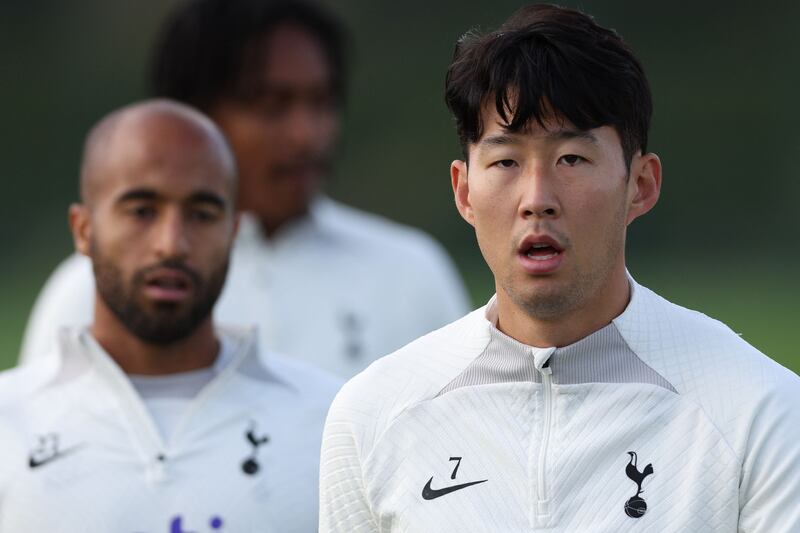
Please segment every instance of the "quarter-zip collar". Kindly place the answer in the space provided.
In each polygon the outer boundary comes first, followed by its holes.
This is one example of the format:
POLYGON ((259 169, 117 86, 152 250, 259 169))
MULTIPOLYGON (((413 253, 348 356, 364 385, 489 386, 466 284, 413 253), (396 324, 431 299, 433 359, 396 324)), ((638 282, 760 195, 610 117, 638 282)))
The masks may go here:
MULTIPOLYGON (((229 360, 218 360, 215 366, 218 373, 194 398, 176 426, 168 441, 163 439, 151 415, 126 374, 95 340, 86 328, 64 330, 59 340, 59 351, 60 367, 50 384, 67 381, 78 374, 94 381, 99 390, 104 391, 120 411, 125 419, 136 450, 142 461, 153 466, 148 477, 158 478, 163 477, 164 471, 162 464, 166 458, 180 454, 184 434, 189 426, 197 421, 198 411, 203 410, 205 422, 217 412, 209 403, 224 393, 235 376, 255 361, 259 370, 268 374, 267 378, 282 381, 258 363, 255 329, 225 328, 217 329, 218 335, 236 346, 229 360)), ((104 401, 101 395, 92 401, 104 401)), ((263 375, 257 377, 263 379, 263 375)))
POLYGON ((541 369, 548 363, 554 382, 559 383, 560 368, 580 362, 585 364, 587 359, 601 357, 608 351, 603 348, 614 343, 619 336, 613 323, 611 323, 570 345, 559 347, 536 347, 525 344, 500 331, 496 326, 498 318, 496 296, 493 296, 486 306, 485 316, 488 323, 490 339, 483 357, 506 361, 506 370, 519 375, 510 381, 528 381, 541 382, 541 369), (529 362, 515 369, 521 361, 519 355, 533 358, 533 369, 529 362))

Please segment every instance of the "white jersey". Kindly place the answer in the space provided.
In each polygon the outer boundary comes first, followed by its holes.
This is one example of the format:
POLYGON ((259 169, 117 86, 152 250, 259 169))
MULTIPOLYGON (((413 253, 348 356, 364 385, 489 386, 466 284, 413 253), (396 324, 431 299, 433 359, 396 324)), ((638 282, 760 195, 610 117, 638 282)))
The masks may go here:
MULTIPOLYGON (((225 289, 215 309, 215 316, 220 323, 258 325, 261 347, 304 360, 342 377, 351 377, 378 357, 391 352, 414 339, 462 316, 468 309, 466 294, 454 266, 440 245, 423 233, 347 207, 326 198, 320 198, 312 206, 310 215, 281 229, 273 239, 264 238, 255 219, 245 215, 232 255, 231 267, 225 289)), ((52 344, 59 326, 89 324, 93 314, 94 282, 89 259, 75 254, 61 264, 44 287, 33 309, 24 338, 21 359, 25 363, 45 353, 52 344)))
POLYGON ((333 404, 326 423, 321 464, 321 532, 596 532, 721 533, 732 532, 797 533, 800 525, 800 379, 744 342, 724 325, 699 313, 676 306, 634 282, 629 307, 609 325, 572 345, 559 348, 534 348, 520 343, 497 330, 494 302, 374 363, 342 388, 333 404))
POLYGON ((0 374, 0 533, 219 533, 316 532, 318 509, 318 458, 324 417, 339 382, 304 363, 270 357, 268 365, 258 360, 254 333, 225 328, 220 334, 233 348, 231 358, 188 405, 166 440, 126 375, 85 330, 64 331, 57 351, 26 366, 0 374))

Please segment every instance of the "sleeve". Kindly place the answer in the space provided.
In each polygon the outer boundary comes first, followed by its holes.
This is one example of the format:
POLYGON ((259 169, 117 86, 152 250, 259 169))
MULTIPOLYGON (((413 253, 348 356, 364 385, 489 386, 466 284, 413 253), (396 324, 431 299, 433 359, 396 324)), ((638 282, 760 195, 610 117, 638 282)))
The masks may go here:
POLYGON ((740 485, 740 500, 739 533, 784 533, 797 532, 800 524, 800 379, 789 371, 790 377, 763 399, 751 426, 743 466, 743 473, 740 485))
POLYGON ((426 332, 439 328, 463 316, 473 309, 470 299, 458 270, 445 249, 436 241, 426 236, 427 241, 421 249, 419 254, 420 264, 420 270, 417 274, 413 288, 416 292, 418 301, 426 303, 420 306, 419 312, 424 314, 426 322, 422 330, 426 332))
POLYGON ((60 328, 66 326, 76 326, 88 324, 92 319, 94 303, 94 282, 90 260, 85 256, 74 254, 62 262, 51 275, 40 292, 32 309, 24 334, 19 360, 22 365, 38 359, 53 348, 60 328))
POLYGON ((378 533, 380 529, 371 509, 367 495, 362 469, 362 451, 358 445, 360 429, 359 419, 365 419, 365 414, 349 408, 344 403, 341 392, 334 401, 328 414, 323 435, 320 468, 320 533, 378 533))
POLYGON ((437 268, 432 273, 432 280, 438 289, 441 315, 441 325, 447 324, 463 316, 473 309, 470 299, 458 270, 445 250, 440 248, 438 252, 437 268))

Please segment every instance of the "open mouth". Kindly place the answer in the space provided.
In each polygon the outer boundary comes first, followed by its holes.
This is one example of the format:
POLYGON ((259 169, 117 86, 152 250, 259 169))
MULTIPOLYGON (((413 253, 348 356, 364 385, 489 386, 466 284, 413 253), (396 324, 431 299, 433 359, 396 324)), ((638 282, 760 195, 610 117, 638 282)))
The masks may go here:
POLYGON ((541 261, 552 259, 561 253, 561 250, 549 244, 543 243, 535 243, 530 246, 524 251, 524 255, 529 258, 534 260, 541 261))
POLYGON ((538 275, 545 274, 549 274, 556 271, 560 266, 563 261, 564 251, 564 247, 558 243, 555 239, 546 235, 540 236, 530 236, 523 240, 518 249, 518 255, 523 269, 528 273, 538 275))

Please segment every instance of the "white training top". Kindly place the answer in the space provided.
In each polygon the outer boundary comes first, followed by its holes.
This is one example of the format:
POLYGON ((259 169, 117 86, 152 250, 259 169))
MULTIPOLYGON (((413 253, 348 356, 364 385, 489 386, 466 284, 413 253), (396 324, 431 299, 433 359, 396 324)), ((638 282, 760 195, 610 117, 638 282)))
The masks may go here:
MULTIPOLYGON (((223 336, 219 339, 220 343, 219 352, 212 366, 193 370, 163 375, 142 375, 126 374, 129 380, 151 416, 163 440, 168 441, 197 396, 227 365, 232 359, 239 347, 231 342, 229 338, 223 336)), ((103 352, 102 348, 90 335, 84 344, 87 349, 103 352)), ((104 355, 97 355, 93 357, 101 357, 104 355)))
POLYGON ((574 344, 560 348, 535 348, 520 343, 497 330, 494 302, 374 363, 342 388, 332 406, 326 423, 321 464, 321 532, 556 532, 797 533, 800 526, 800 378, 763 355, 721 323, 670 303, 632 281, 632 297, 627 309, 608 326, 574 344))
POLYGON ((257 357, 254 333, 221 328, 218 335, 236 347, 230 361, 191 401, 167 439, 163 439, 153 419, 126 375, 85 330, 67 330, 62 334, 57 351, 30 364, 0 374, 0 532, 117 533, 227 533, 316 532, 318 509, 318 456, 324 417, 339 382, 307 364, 270 357, 267 364, 257 357))
MULTIPOLYGON (((215 309, 215 316, 221 323, 258 325, 261 346, 275 352, 307 361, 342 377, 351 377, 379 357, 395 350, 414 339, 462 316, 469 308, 465 291, 454 266, 440 245, 420 231, 350 208, 326 198, 320 198, 314 202, 309 216, 288 225, 271 239, 264 238, 254 217, 244 216, 233 254, 226 287, 215 309)), ((38 297, 29 320, 22 348, 21 361, 27 362, 46 352, 53 342, 60 325, 88 325, 93 315, 94 289, 90 260, 74 254, 56 269, 38 297)))

